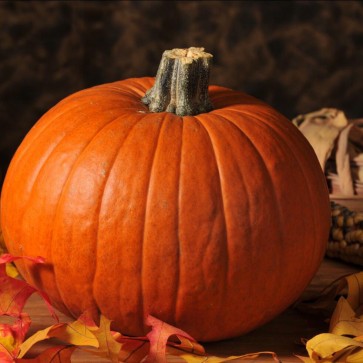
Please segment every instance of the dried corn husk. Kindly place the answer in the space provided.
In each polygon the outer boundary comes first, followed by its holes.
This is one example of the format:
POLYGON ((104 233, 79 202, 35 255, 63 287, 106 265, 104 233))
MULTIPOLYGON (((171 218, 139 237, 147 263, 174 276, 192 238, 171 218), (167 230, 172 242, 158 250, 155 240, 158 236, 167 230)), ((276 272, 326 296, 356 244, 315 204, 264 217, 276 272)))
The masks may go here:
POLYGON ((316 152, 319 162, 327 177, 329 187, 332 195, 348 196, 359 195, 363 195, 363 119, 352 120, 348 120, 345 115, 341 110, 324 108, 318 111, 298 116, 292 120, 308 140, 316 152))
POLYGON ((321 166, 326 176, 332 202, 332 225, 327 250, 327 256, 336 258, 363 266, 363 119, 355 120, 349 120, 341 110, 324 108, 321 110, 296 117, 293 122, 310 142, 315 151, 321 166))
POLYGON ((308 140, 313 147, 317 156, 323 170, 327 161, 334 147, 334 143, 342 129, 348 125, 348 121, 342 111, 336 109, 324 108, 318 111, 298 116, 291 121, 300 128, 300 130, 308 140))

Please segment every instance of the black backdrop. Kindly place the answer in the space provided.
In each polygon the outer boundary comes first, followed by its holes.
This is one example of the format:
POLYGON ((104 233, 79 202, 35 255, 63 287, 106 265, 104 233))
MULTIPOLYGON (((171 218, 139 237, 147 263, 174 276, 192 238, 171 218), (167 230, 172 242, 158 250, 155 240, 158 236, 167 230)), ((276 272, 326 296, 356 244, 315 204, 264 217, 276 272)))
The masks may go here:
POLYGON ((355 1, 115 1, 0 1, 0 164, 3 177, 13 153, 29 129, 44 112, 65 96, 83 88, 120 79, 155 74, 162 51, 177 47, 203 46, 215 56, 211 82, 247 92, 269 103, 290 118, 323 107, 335 107, 343 109, 349 117, 363 117, 363 2, 355 1))

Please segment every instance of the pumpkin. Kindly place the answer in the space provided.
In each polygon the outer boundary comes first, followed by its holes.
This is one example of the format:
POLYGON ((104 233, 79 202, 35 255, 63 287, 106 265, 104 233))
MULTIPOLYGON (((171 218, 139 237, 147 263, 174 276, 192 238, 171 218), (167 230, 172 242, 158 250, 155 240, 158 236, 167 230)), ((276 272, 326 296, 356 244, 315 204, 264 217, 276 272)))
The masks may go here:
POLYGON ((330 225, 330 207, 327 186, 313 149, 295 126, 270 106, 244 93, 218 86, 208 86, 209 68, 212 56, 199 48, 165 51, 156 79, 148 77, 123 80, 86 89, 69 96, 50 109, 31 129, 16 152, 7 171, 1 198, 3 234, 8 250, 15 255, 42 255, 48 263, 39 267, 18 261, 18 269, 27 281, 46 292, 57 309, 76 318, 87 309, 113 320, 114 328, 128 335, 141 335, 146 333, 145 317, 149 314, 187 331, 198 340, 211 341, 234 337, 254 329, 279 314, 298 298, 319 267, 325 251, 330 225))
MULTIPOLYGON (((5 253, 6 253, 6 249, 4 240, 2 232, 1 225, 0 226, 0 254, 5 253)), ((1 218, 1 208, 0 210, 0 220, 1 218)))

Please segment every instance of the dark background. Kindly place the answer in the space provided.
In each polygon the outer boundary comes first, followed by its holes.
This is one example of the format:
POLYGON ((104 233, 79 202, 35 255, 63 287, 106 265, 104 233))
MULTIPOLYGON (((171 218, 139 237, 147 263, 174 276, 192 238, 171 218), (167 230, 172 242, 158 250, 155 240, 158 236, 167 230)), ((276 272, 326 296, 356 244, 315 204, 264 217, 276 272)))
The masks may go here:
POLYGON ((363 2, 355 1, 114 1, 0 1, 0 165, 3 178, 12 155, 29 129, 44 112, 65 96, 83 88, 130 77, 155 75, 162 51, 178 47, 202 46, 215 57, 210 82, 247 92, 269 103, 289 118, 324 107, 341 108, 351 118, 363 116, 363 2))

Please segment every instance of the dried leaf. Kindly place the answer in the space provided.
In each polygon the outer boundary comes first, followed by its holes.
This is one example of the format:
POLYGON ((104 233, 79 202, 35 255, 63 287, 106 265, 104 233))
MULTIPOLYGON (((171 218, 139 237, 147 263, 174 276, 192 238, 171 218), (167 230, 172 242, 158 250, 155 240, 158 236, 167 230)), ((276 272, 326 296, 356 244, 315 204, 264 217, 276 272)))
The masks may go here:
POLYGON ((71 363, 71 357, 76 348, 72 346, 58 346, 52 347, 47 349, 41 353, 38 357, 31 359, 15 359, 13 363, 71 363))
POLYGON ((50 338, 51 336, 50 335, 52 330, 59 325, 63 325, 61 324, 56 324, 45 329, 38 331, 31 336, 20 345, 20 348, 18 356, 20 358, 24 357, 24 356, 29 350, 32 346, 39 342, 50 338))
POLYGON ((0 340, 1 347, 6 349, 9 354, 13 357, 17 356, 19 352, 21 343, 22 343, 29 328, 31 323, 31 320, 28 314, 23 313, 18 317, 13 325, 7 324, 0 324, 1 333, 0 340))
POLYGON ((96 330, 91 330, 98 340, 99 344, 98 351, 106 353, 109 358, 113 362, 117 363, 120 351, 121 351, 122 345, 114 339, 110 329, 111 321, 105 317, 101 315, 100 322, 100 327, 96 330))
MULTIPOLYGON (((168 324, 157 319, 150 315, 149 314, 146 321, 147 325, 151 326, 152 330, 147 334, 147 338, 149 339, 150 343, 150 351, 146 360, 145 363, 166 363, 166 351, 167 343, 171 336, 176 336, 178 339, 180 335, 180 337, 188 339, 192 345, 197 342, 188 334, 183 331, 168 324)), ((203 348, 198 344, 196 344, 196 349, 199 349, 200 353, 203 354, 205 353, 203 348)))
POLYGON ((139 339, 127 338, 123 337, 121 341, 122 341, 122 348, 120 351, 118 359, 119 359, 119 362, 135 363, 139 363, 148 355, 149 349, 149 344, 147 339, 139 339))
POLYGON ((10 254, 6 253, 0 256, 0 265, 13 262, 19 259, 24 259, 30 261, 34 263, 44 263, 45 261, 45 259, 44 258, 40 256, 36 257, 26 256, 14 256, 10 254))
POLYGON ((27 300, 36 290, 32 287, 24 283, 24 281, 20 280, 13 279, 6 276, 6 278, 0 277, 0 293, 1 297, 0 304, 0 314, 2 315, 19 316, 23 310, 25 304, 27 300))
POLYGON ((55 328, 51 333, 51 337, 55 337, 61 340, 66 343, 78 346, 86 346, 98 348, 100 346, 99 342, 96 337, 87 326, 83 324, 82 320, 76 320, 75 322, 62 324, 61 326, 55 328))
POLYGON ((58 319, 47 295, 33 287, 26 282, 25 281, 8 276, 6 272, 6 264, 21 258, 36 263, 44 263, 44 259, 40 257, 36 257, 36 258, 24 256, 23 257, 17 256, 13 256, 9 254, 2 254, 0 258, 0 315, 8 315, 16 317, 21 315, 25 304, 29 297, 35 292, 39 293, 45 302, 52 316, 56 319, 58 319))
POLYGON ((12 277, 7 274, 6 266, 10 263, 21 258, 28 260, 34 263, 44 263, 44 259, 40 258, 13 256, 9 254, 4 254, 0 256, 0 315, 14 317, 16 321, 12 324, 0 324, 0 354, 1 362, 17 362, 23 342, 31 324, 31 320, 29 315, 23 312, 24 305, 30 296, 35 292, 39 293, 45 301, 51 314, 56 317, 54 310, 51 306, 49 300, 46 295, 31 286, 23 280, 12 277))
POLYGON ((85 313, 80 320, 87 323, 86 327, 93 335, 97 341, 97 350, 89 350, 90 353, 103 357, 110 359, 111 362, 118 363, 119 361, 119 356, 122 348, 122 344, 116 339, 119 334, 115 334, 110 330, 111 321, 102 315, 101 314, 100 320, 100 324, 99 328, 85 313))
POLYGON ((1 351, 5 353, 10 353, 14 350, 15 342, 13 332, 10 326, 6 324, 1 324, 0 329, 0 351, 1 351))
POLYGON ((19 273, 17 269, 13 264, 9 263, 7 264, 6 265, 6 274, 10 277, 11 277, 15 278, 19 276, 19 273))
POLYGON ((59 323, 46 328, 42 330, 38 331, 21 344, 19 353, 18 357, 20 358, 24 357, 31 347, 37 343, 41 341, 46 340, 52 338, 56 338, 60 340, 65 343, 71 344, 78 347, 85 346, 99 348, 99 343, 95 336, 87 327, 78 320, 71 323, 59 323))

